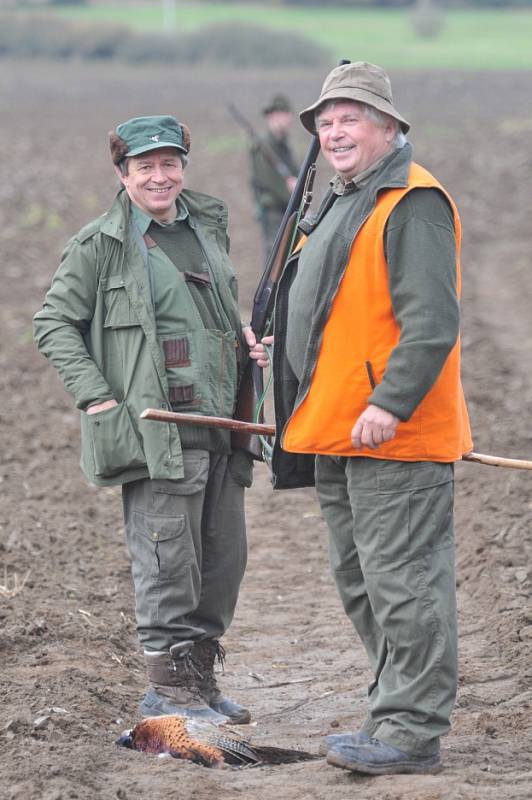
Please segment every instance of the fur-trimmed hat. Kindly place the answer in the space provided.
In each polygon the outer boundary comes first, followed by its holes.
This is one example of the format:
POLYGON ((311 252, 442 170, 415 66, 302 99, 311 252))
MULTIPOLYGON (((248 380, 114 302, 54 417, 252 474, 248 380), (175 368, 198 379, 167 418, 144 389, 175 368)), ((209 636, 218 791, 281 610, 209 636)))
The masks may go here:
POLYGON ((118 125, 115 130, 109 132, 110 151, 113 163, 117 166, 124 158, 140 155, 146 152, 161 148, 172 147, 187 155, 190 150, 191 140, 189 128, 171 116, 147 116, 134 118, 118 125))

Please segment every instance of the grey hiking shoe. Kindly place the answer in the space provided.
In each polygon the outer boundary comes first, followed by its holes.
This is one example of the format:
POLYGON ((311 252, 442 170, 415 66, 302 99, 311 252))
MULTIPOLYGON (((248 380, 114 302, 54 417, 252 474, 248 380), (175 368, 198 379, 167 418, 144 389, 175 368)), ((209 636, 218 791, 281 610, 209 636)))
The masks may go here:
POLYGON ((429 756, 416 756, 402 751, 375 738, 371 738, 368 744, 354 745, 347 743, 337 743, 327 754, 327 763, 347 770, 374 775, 397 774, 403 773, 412 774, 431 774, 439 772, 442 768, 439 752, 429 756))
POLYGON ((360 730, 354 733, 334 734, 326 736, 321 742, 319 746, 318 753, 321 755, 326 756, 331 749, 338 745, 351 744, 349 745, 356 746, 370 743, 370 735, 362 730, 360 730))
POLYGON ((220 725, 229 722, 228 716, 219 713, 206 704, 201 695, 198 685, 200 674, 191 655, 193 641, 183 641, 171 646, 168 651, 144 653, 150 686, 140 705, 140 710, 143 716, 158 716, 168 714, 175 714, 220 725))
POLYGON ((192 655, 195 665, 199 672, 198 685, 200 695, 210 708, 218 713, 228 717, 232 724, 248 724, 251 719, 250 711, 233 700, 224 696, 219 689, 214 671, 215 660, 219 663, 223 669, 225 658, 225 650, 217 639, 206 639, 195 642, 192 655))

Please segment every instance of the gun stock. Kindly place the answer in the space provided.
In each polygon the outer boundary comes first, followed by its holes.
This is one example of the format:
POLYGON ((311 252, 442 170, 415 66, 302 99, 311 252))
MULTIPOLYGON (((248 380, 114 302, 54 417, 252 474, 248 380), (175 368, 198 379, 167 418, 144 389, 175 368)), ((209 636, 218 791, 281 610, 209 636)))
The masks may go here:
MULTIPOLYGON (((262 370, 251 359, 243 373, 239 389, 235 413, 237 420, 247 421, 251 423, 255 421, 256 411, 263 391, 262 370)), ((235 428, 231 436, 232 447, 242 449, 248 452, 254 460, 263 461, 262 448, 256 430, 252 431, 241 428, 235 428)), ((264 419, 262 408, 258 415, 258 423, 263 423, 264 419)))

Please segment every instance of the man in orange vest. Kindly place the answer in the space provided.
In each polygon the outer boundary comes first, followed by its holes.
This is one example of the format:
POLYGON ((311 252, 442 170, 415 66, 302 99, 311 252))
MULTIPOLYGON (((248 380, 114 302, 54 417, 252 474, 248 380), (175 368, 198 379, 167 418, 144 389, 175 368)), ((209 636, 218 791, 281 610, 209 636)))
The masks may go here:
POLYGON ((394 107, 389 78, 381 68, 361 61, 337 67, 327 76, 318 100, 299 115, 306 129, 319 135, 322 153, 336 174, 317 214, 301 223, 305 235, 289 260, 279 286, 276 304, 274 364, 277 431, 281 431, 273 455, 274 486, 281 489, 315 484, 323 514, 329 528, 331 566, 345 610, 365 646, 374 677, 370 685, 367 716, 356 732, 326 737, 323 748, 331 765, 370 774, 435 772, 441 768, 439 740, 448 731, 457 688, 457 641, 453 521, 453 463, 473 447, 460 378, 459 308, 460 280, 460 220, 452 198, 432 175, 412 160, 412 149, 405 136, 410 126, 394 107))

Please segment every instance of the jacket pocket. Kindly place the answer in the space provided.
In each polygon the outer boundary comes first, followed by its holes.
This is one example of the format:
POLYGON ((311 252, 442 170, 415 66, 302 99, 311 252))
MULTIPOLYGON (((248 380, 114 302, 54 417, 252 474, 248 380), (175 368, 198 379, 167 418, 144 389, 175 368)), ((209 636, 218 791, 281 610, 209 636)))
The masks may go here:
POLYGON ((201 354, 196 340, 198 335, 196 331, 189 331, 174 334, 170 336, 159 337, 159 343, 164 360, 169 388, 169 397, 172 407, 183 411, 187 410, 197 412, 203 411, 203 398, 206 390, 200 379, 200 362, 201 354))
POLYGON ((125 470, 146 466, 146 460, 137 434, 134 428, 125 401, 109 409, 93 414, 85 414, 83 418, 84 424, 88 426, 91 438, 96 476, 102 478, 111 477, 125 470))
POLYGON ((115 276, 107 278, 103 289, 103 298, 106 311, 104 323, 104 328, 118 329, 128 327, 140 325, 140 322, 133 308, 126 288, 124 279, 119 276, 115 276))
POLYGON ((184 474, 183 478, 170 480, 160 479, 152 480, 152 490, 155 503, 160 498, 161 507, 155 509, 162 511, 167 500, 164 496, 186 496, 195 494, 205 489, 209 474, 209 454, 205 451, 186 449, 183 453, 183 464, 184 474))
POLYGON ((210 387, 209 398, 211 409, 208 413, 228 417, 233 416, 236 399, 237 375, 236 339, 234 331, 224 332, 210 329, 205 331, 205 356, 204 363, 206 372, 205 379, 210 387))
POLYGON ((214 329, 196 329, 159 340, 166 364, 171 406, 181 411, 188 410, 209 415, 232 416, 235 404, 237 379, 236 335, 233 331, 225 332, 214 329))

